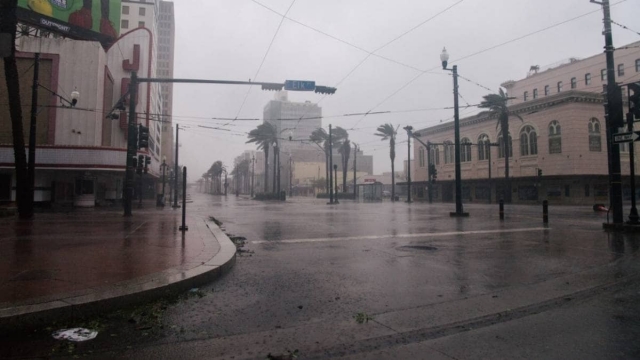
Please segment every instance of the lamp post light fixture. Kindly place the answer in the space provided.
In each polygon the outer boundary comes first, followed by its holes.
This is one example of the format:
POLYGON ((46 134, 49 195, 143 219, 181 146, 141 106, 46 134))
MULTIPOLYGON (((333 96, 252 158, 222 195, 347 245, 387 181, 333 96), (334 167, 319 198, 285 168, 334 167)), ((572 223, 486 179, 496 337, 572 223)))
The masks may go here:
POLYGON ((447 67, 449 58, 449 54, 447 52, 445 47, 440 55, 440 59, 442 63, 443 70, 447 70, 452 72, 453 78, 454 108, 454 137, 455 145, 454 143, 455 151, 455 182, 456 204, 456 211, 450 213, 450 216, 455 217, 466 217, 470 214, 463 212, 462 198, 461 175, 460 141, 460 133, 458 95, 458 78, 457 65, 455 65, 450 69, 447 67))

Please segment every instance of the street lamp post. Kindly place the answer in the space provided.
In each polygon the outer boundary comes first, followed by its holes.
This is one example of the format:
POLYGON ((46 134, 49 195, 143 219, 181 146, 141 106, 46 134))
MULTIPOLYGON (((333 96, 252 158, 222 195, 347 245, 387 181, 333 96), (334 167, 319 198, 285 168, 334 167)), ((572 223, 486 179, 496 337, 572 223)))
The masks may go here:
POLYGON ((292 187, 293 178, 293 174, 292 163, 293 165, 291 154, 289 154, 289 170, 290 174, 289 179, 289 195, 291 198, 293 194, 292 191, 293 185, 292 187))
POLYGON ((450 213, 450 216, 457 217, 466 217, 470 214, 463 212, 462 196, 461 177, 460 140, 460 133, 458 96, 458 76, 457 65, 455 65, 450 69, 447 68, 447 64, 450 56, 444 48, 440 56, 443 69, 451 71, 453 76, 454 108, 454 119, 455 163, 455 180, 456 202, 456 211, 450 213))
POLYGON ((163 206, 164 208, 165 202, 165 177, 167 165, 166 162, 166 156, 163 156, 163 161, 161 166, 162 168, 162 197, 161 206, 163 206))
POLYGON ((252 168, 251 187, 251 191, 250 193, 252 199, 254 195, 254 188, 255 170, 255 155, 252 155, 252 168))
POLYGON ((354 188, 353 191, 354 197, 354 201, 358 199, 356 197, 357 195, 357 184, 356 180, 357 172, 356 174, 357 168, 357 154, 358 148, 357 144, 354 143, 354 153, 353 172, 354 176, 353 180, 353 184, 354 188))
POLYGON ((411 149, 411 142, 413 126, 405 126, 407 127, 402 128, 407 131, 408 139, 408 150, 407 171, 407 179, 408 187, 407 185, 408 194, 407 203, 411 203, 411 149))
POLYGON ((333 168, 332 153, 332 126, 333 125, 329 124, 329 150, 328 148, 329 158, 329 196, 330 200, 329 204, 333 204, 334 203, 333 194, 333 176, 331 176, 331 169, 333 168))
POLYGON ((223 171, 225 176, 224 185, 224 195, 226 198, 227 194, 228 184, 227 178, 227 174, 228 175, 226 167, 222 169, 224 170, 223 171))
POLYGON ((335 199, 334 203, 338 204, 339 203, 338 198, 338 189, 337 191, 338 183, 337 171, 338 165, 336 164, 333 165, 335 180, 335 199))

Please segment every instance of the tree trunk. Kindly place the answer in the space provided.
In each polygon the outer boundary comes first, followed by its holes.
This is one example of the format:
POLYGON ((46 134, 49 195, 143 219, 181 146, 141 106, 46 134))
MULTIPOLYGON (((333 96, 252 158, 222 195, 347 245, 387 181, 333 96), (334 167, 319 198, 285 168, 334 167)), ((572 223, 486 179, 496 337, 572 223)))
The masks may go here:
POLYGON ((272 193, 276 194, 277 178, 277 169, 278 161, 276 158, 278 155, 278 149, 276 146, 273 153, 274 157, 273 172, 273 176, 272 193))
POLYGON ((327 151, 325 148, 325 181, 326 185, 325 189, 325 193, 329 193, 330 184, 329 183, 330 180, 329 175, 330 177, 329 170, 330 172, 329 165, 329 156, 327 151))
POLYGON ((348 158, 347 158, 343 156, 342 166, 343 174, 343 193, 347 193, 347 178, 348 162, 348 158))
POLYGON ((392 186, 391 197, 391 201, 394 202, 395 200, 395 176, 394 163, 394 159, 392 159, 391 163, 391 167, 392 173, 391 171, 392 179, 392 186))
POLYGON ((22 112, 19 85, 19 78, 15 55, 15 36, 17 20, 16 15, 17 0, 6 2, 0 9, 0 13, 3 13, 0 18, 0 32, 9 33, 12 35, 11 47, 12 47, 10 56, 4 59, 4 68, 6 81, 6 85, 9 99, 9 109, 11 118, 15 168, 16 176, 16 198, 19 216, 21 219, 28 219, 33 217, 33 201, 29 201, 29 188, 27 178, 27 161, 25 149, 24 134, 22 118, 22 112))

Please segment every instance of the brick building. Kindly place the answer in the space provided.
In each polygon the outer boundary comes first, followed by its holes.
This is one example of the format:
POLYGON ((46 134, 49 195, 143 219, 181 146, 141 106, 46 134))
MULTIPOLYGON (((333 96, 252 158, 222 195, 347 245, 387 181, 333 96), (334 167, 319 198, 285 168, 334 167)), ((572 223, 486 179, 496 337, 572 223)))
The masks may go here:
MULTIPOLYGON (((501 84, 514 99, 510 101, 510 112, 522 116, 523 122, 513 115, 511 119, 506 150, 504 137, 496 127, 497 120, 481 113, 460 120, 461 142, 461 161, 463 196, 465 202, 486 202, 501 197, 504 184, 505 164, 504 153, 510 151, 509 165, 513 203, 533 203, 547 199, 550 203, 581 204, 608 203, 608 177, 606 132, 603 103, 603 88, 607 83, 605 54, 599 54, 582 60, 573 58, 542 71, 536 66, 532 67, 527 77, 516 81, 508 81, 501 84), (500 145, 491 147, 488 153, 486 146, 477 146, 488 142, 500 145)), ((416 131, 421 141, 442 144, 432 147, 431 160, 437 170, 437 182, 433 186, 434 201, 454 201, 454 132, 453 121, 416 131)), ((617 84, 640 81, 640 41, 617 50, 615 55, 617 84)), ((413 148, 417 165, 411 169, 415 185, 413 191, 417 199, 427 198, 427 150, 417 141, 413 148)), ((621 147, 622 175, 629 175, 629 149, 624 143, 621 147)), ((630 189, 624 184, 625 198, 630 198, 630 189)))

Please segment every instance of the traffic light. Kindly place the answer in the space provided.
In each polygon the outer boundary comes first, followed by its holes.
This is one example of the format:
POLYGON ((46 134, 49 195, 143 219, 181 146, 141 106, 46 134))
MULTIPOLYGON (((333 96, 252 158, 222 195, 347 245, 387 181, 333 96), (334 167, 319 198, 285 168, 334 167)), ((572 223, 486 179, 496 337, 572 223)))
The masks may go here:
POLYGON ((138 155, 136 171, 137 174, 141 175, 142 173, 145 162, 145 158, 144 155, 138 155))
MULTIPOLYGON (((132 133, 131 137, 128 139, 131 141, 133 141, 132 148, 137 149, 138 149, 138 136, 139 130, 138 132, 138 127, 134 127, 132 133)), ((125 123, 125 128, 128 128, 128 125, 127 127, 125 123)))
POLYGON ((628 84, 629 94, 629 111, 633 116, 635 118, 640 119, 640 82, 628 84))
POLYGON ((138 149, 142 149, 143 148, 148 149, 149 143, 149 128, 142 125, 139 125, 138 136, 138 149))
POLYGON ((283 89, 284 84, 262 84, 262 90, 275 91, 279 91, 283 89))
POLYGON ((606 99, 605 116, 609 124, 614 127, 619 128, 624 127, 625 125, 623 110, 622 94, 621 87, 616 84, 613 88, 613 92, 610 99, 608 95, 606 99), (611 101, 609 104, 609 99, 611 101))
POLYGON ((314 93, 326 94, 330 94, 330 95, 335 93, 337 89, 333 87, 321 86, 316 86, 314 91, 316 92, 314 93))
POLYGON ((149 156, 145 156, 144 159, 144 173, 147 173, 148 171, 148 169, 151 163, 151 157, 149 156))
POLYGON ((538 177, 542 177, 542 169, 538 169, 537 171, 538 175, 538 177))
POLYGON ((437 178, 437 170, 434 164, 430 164, 430 174, 431 178, 430 181, 431 183, 435 183, 437 178))
POLYGON ((132 162, 132 166, 135 170, 136 169, 138 165, 137 166, 138 162, 137 157, 133 156, 131 162, 132 162))

